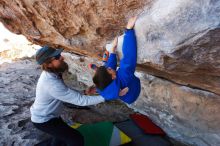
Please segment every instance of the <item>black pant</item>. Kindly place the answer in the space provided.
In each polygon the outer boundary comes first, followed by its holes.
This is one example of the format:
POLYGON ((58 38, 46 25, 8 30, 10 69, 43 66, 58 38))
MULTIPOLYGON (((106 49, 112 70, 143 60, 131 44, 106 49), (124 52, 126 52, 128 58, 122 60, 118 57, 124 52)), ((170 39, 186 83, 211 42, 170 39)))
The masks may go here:
POLYGON ((62 119, 63 118, 54 118, 44 123, 33 123, 35 127, 42 131, 47 133, 53 136, 53 141, 48 145, 53 146, 61 145, 70 146, 83 146, 84 144, 83 136, 76 130, 67 125, 62 119))

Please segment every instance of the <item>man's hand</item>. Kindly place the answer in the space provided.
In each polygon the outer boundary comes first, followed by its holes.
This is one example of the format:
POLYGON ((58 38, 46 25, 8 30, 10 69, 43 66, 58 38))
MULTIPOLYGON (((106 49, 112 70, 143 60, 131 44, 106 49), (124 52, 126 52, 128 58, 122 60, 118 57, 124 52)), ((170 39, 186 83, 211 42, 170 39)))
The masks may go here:
POLYGON ((112 45, 113 45, 112 48, 112 53, 115 53, 117 48, 118 41, 118 37, 117 37, 113 40, 112 45))
POLYGON ((137 19, 137 16, 130 18, 128 21, 126 28, 128 29, 132 29, 134 26, 137 19))
POLYGON ((126 95, 129 90, 129 88, 127 87, 125 88, 121 90, 120 89, 119 96, 123 96, 126 95))
POLYGON ((96 94, 96 90, 95 86, 90 86, 89 88, 84 91, 85 95, 92 95, 96 94))

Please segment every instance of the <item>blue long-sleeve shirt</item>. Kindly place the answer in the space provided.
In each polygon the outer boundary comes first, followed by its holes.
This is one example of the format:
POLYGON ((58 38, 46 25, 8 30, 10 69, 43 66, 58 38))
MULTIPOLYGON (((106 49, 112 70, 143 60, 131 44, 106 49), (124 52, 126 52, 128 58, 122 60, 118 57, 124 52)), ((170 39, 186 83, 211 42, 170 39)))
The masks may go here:
MULTIPOLYGON (((116 72, 116 79, 113 80, 111 84, 109 84, 106 88, 102 90, 98 90, 99 94, 103 96, 106 100, 110 100, 119 98, 125 102, 130 104, 134 102, 138 97, 139 96, 141 87, 140 86, 140 81, 134 74, 136 66, 137 58, 137 44, 134 29, 130 29, 125 31, 124 39, 122 49, 123 57, 120 62, 120 67, 116 72), (126 87, 130 88, 127 94, 123 96, 119 96, 119 93, 121 89, 125 88, 126 87)), ((111 53, 109 58, 105 66, 113 69, 116 70, 117 65, 117 61, 116 54, 111 53)))

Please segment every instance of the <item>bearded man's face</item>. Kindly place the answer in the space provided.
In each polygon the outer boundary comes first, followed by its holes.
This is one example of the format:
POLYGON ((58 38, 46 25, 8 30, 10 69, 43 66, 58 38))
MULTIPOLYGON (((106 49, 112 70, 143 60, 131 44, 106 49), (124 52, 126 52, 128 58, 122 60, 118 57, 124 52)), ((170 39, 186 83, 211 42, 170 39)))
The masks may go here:
POLYGON ((58 73, 62 73, 68 70, 68 65, 64 60, 64 59, 60 54, 59 58, 50 58, 52 59, 48 62, 50 63, 44 64, 43 65, 43 70, 45 70, 49 72, 58 73))

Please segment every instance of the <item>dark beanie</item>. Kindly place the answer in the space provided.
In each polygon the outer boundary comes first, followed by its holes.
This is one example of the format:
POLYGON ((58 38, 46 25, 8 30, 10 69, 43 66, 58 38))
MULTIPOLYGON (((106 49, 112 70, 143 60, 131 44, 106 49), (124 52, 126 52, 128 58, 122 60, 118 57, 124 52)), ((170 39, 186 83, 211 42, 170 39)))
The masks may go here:
POLYGON ((39 65, 40 65, 42 64, 50 58, 51 58, 59 54, 64 50, 62 49, 55 49, 48 46, 45 46, 43 47, 36 52, 36 60, 39 65))

